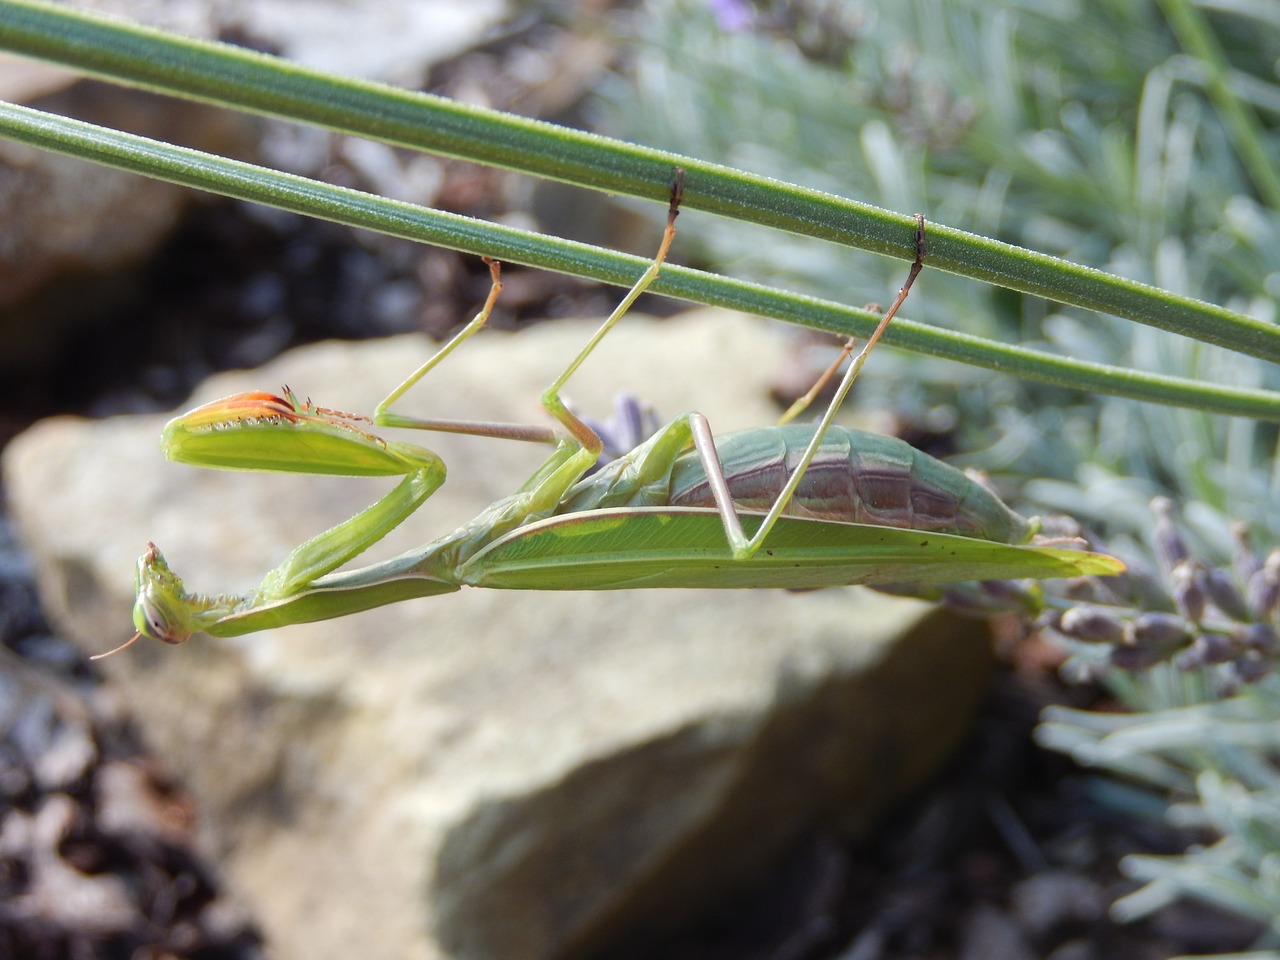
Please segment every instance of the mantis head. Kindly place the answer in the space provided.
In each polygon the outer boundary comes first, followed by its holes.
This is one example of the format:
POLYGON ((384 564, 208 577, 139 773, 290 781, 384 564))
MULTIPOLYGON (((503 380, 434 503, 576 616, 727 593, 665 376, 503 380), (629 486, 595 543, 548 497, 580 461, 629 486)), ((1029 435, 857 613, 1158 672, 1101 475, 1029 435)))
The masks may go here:
POLYGON ((135 581, 136 597, 133 612, 133 619, 137 634, 175 645, 184 641, 199 628, 192 625, 196 612, 190 599, 181 580, 171 569, 154 543, 148 543, 147 549, 138 561, 135 581))
POLYGON ((136 596, 133 613, 136 632, 130 640, 107 652, 93 656, 91 660, 101 659, 124 650, 144 636, 171 644, 182 643, 195 633, 224 616, 239 598, 223 597, 207 597, 187 592, 181 578, 174 574, 154 543, 148 543, 146 551, 138 560, 135 581, 136 596))

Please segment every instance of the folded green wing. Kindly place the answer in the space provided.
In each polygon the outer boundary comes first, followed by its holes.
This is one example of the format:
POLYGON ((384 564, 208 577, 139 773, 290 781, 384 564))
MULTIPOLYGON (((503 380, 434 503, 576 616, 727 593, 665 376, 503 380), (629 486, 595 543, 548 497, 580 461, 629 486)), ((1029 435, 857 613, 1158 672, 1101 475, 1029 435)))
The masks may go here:
MULTIPOLYGON (((746 561, 731 560, 720 518, 714 512, 698 509, 661 508, 592 511, 534 522, 499 539, 468 561, 459 572, 461 583, 491 588, 572 590, 646 588, 811 588, 850 584, 919 583, 1118 574, 1124 570, 1123 563, 1109 556, 1068 549, 1006 544, 957 536, 886 527, 791 518, 782 518, 758 554, 746 561)), ((749 536, 760 518, 747 515, 743 524, 749 536)))

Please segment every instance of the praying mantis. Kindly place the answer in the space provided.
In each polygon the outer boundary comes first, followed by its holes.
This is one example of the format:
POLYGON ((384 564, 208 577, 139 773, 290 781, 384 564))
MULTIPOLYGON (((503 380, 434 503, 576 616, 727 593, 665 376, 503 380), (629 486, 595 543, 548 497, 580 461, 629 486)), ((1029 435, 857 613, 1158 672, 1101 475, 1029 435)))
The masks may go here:
MULTIPOLYGON (((160 442, 166 457, 211 468, 403 478, 389 494, 348 520, 298 546, 248 595, 206 595, 189 592, 152 543, 136 564, 135 635, 120 650, 144 636, 178 644, 197 632, 226 636, 350 614, 388 603, 457 591, 464 586, 516 589, 614 589, 656 587, 810 588, 863 583, 916 583, 1117 574, 1124 566, 1111 556, 1033 543, 1038 523, 1024 518, 963 473, 895 439, 832 424, 871 349, 907 297, 926 256, 924 217, 917 215, 916 256, 905 284, 845 373, 818 423, 755 428, 714 438, 705 417, 693 412, 676 418, 593 474, 602 449, 601 437, 560 398, 565 384, 657 276, 673 241, 684 176, 677 170, 661 245, 651 264, 570 364, 543 393, 541 403, 562 429, 422 419, 391 412, 390 407, 437 365, 484 326, 501 290, 500 265, 490 260, 490 294, 474 318, 365 417, 317 406, 290 391, 241 393, 197 408, 167 423, 160 442), (446 465, 432 451, 371 432, 386 427, 442 431, 553 444, 556 449, 516 492, 495 502, 456 530, 396 558, 339 572, 413 513, 445 481, 446 465)), ((816 388, 783 418, 789 419, 816 394, 816 388)), ((819 380, 835 377, 840 359, 819 380)))

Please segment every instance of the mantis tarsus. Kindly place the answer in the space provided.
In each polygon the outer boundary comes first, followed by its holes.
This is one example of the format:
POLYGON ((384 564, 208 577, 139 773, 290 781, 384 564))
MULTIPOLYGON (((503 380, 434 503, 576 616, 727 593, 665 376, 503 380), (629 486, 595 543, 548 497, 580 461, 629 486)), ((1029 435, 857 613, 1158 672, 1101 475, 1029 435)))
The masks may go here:
POLYGON ((134 621, 139 635, 177 644, 199 630, 221 637, 343 615, 399 600, 456 591, 463 585, 531 589, 607 589, 641 587, 816 587, 856 583, 908 583, 1117 574, 1123 565, 1103 555, 1030 544, 1037 527, 959 471, 896 439, 831 425, 865 359, 907 296, 925 258, 923 216, 917 216, 916 258, 900 292, 846 372, 818 424, 761 428, 725 435, 717 444, 704 417, 694 412, 679 417, 590 477, 602 447, 600 437, 561 401, 561 388, 658 274, 674 236, 683 178, 678 171, 659 253, 617 307, 540 399, 565 432, 523 426, 417 419, 390 412, 390 406, 485 323, 501 289, 499 266, 490 261, 491 293, 477 316, 365 418, 315 406, 290 392, 241 394, 207 404, 169 422, 162 436, 162 450, 172 459, 214 468, 403 477, 394 490, 364 511, 296 548, 250 595, 190 594, 153 544, 138 561, 134 621), (438 488, 446 476, 442 460, 425 448, 381 439, 371 429, 402 427, 554 443, 557 449, 515 493, 494 503, 458 530, 399 557, 350 571, 333 572, 385 536, 438 488))

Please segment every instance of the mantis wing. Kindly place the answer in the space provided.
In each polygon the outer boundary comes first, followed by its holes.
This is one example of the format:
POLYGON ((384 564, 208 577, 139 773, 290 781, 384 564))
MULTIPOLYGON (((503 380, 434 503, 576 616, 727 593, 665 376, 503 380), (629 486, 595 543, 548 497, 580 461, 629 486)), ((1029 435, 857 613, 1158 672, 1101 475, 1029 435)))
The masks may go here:
MULTIPOLYGON (((748 588, 815 588, 854 584, 923 583, 1119 574, 1124 564, 1110 556, 1067 549, 1010 544, 916 530, 788 517, 780 519, 763 548, 752 559, 731 561, 720 518, 714 512, 695 508, 635 508, 595 511, 540 520, 503 536, 468 561, 459 572, 461 581, 474 586, 511 589, 748 588)), ((746 516, 743 523, 749 535, 761 517, 746 516)))

